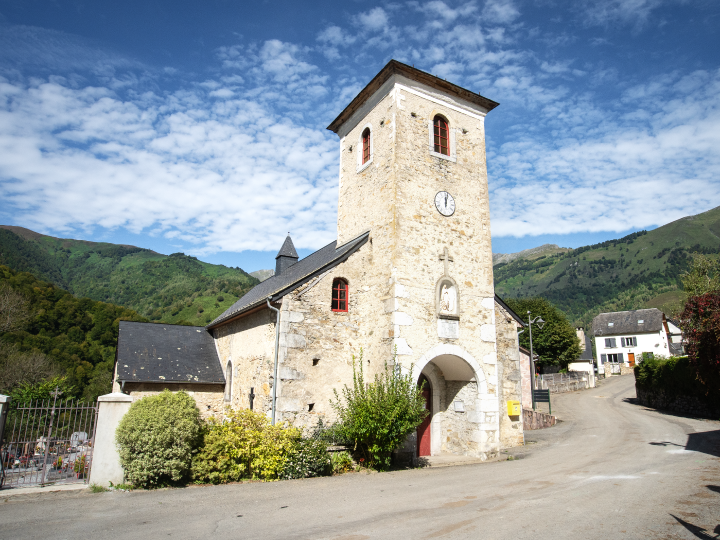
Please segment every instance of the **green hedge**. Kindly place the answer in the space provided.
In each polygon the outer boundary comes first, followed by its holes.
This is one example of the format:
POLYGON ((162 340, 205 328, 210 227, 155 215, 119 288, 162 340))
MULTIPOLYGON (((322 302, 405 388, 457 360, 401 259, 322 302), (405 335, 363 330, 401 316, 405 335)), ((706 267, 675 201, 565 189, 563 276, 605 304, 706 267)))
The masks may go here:
POLYGON ((652 392, 663 391, 668 398, 679 396, 702 396, 704 393, 699 382, 695 371, 690 364, 687 356, 678 357, 645 359, 634 367, 637 388, 652 392))

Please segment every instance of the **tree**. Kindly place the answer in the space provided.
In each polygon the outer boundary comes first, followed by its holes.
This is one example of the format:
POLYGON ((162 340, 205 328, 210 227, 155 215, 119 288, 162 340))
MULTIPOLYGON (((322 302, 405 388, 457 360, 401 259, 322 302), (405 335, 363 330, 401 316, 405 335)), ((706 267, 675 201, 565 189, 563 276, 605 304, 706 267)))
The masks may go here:
POLYGON ((688 271, 680 275, 684 290, 688 298, 704 295, 708 293, 720 290, 720 259, 712 259, 704 255, 697 253, 692 254, 693 260, 688 271))
POLYGON ((716 399, 720 392, 720 293, 714 292, 708 292, 701 295, 693 296, 687 301, 685 310, 681 316, 681 323, 688 343, 687 350, 690 363, 696 370, 698 379, 705 387, 707 395, 716 399))
POLYGON ((6 283, 0 283, 0 333, 11 332, 21 330, 28 323, 31 318, 30 304, 26 297, 16 291, 6 283))
MULTIPOLYGON (((542 329, 534 324, 532 329, 533 333, 533 351, 539 357, 536 361, 536 365, 558 365, 564 368, 579 357, 581 353, 580 345, 575 330, 563 313, 545 298, 526 298, 524 299, 506 299, 507 305, 524 320, 528 320, 527 311, 531 311, 532 317, 541 316, 545 323, 542 329)), ((528 349, 530 348, 529 333, 527 328, 519 337, 520 345, 528 349)))

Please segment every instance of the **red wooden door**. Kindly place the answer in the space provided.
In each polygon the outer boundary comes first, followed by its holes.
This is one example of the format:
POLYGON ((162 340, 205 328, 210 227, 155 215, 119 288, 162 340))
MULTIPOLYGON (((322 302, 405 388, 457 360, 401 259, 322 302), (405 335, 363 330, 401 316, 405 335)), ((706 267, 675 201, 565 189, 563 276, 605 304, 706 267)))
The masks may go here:
POLYGON ((432 392, 428 382, 426 379, 422 394, 425 399, 426 409, 429 413, 417 429, 418 453, 419 457, 431 455, 431 433, 430 426, 432 414, 432 392))

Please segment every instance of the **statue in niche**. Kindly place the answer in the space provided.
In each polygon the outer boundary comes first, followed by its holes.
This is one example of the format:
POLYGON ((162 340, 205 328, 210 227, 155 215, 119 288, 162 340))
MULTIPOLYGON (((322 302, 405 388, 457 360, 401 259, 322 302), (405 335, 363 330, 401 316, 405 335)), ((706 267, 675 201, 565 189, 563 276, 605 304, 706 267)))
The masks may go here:
POLYGON ((443 281, 440 291, 439 306, 440 308, 439 313, 445 315, 457 315, 457 290, 453 283, 449 281, 443 281))

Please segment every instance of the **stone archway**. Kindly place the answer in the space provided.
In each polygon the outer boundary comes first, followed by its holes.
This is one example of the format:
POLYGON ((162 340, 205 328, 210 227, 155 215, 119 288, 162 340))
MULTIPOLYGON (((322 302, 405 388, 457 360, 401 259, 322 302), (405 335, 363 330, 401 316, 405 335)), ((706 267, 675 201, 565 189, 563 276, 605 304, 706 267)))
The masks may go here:
POLYGON ((472 355, 457 345, 439 344, 425 353, 413 367, 413 379, 419 381, 421 377, 427 378, 433 388, 432 397, 432 416, 430 424, 431 448, 431 456, 447 453, 466 455, 486 456, 493 452, 499 424, 497 396, 488 392, 486 375, 482 368, 472 355))

